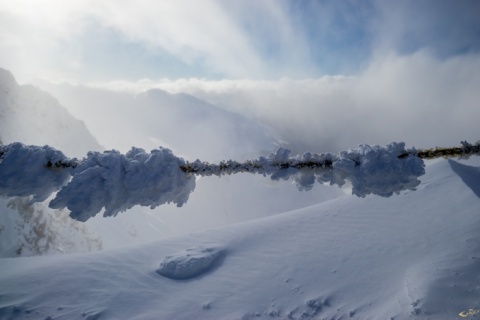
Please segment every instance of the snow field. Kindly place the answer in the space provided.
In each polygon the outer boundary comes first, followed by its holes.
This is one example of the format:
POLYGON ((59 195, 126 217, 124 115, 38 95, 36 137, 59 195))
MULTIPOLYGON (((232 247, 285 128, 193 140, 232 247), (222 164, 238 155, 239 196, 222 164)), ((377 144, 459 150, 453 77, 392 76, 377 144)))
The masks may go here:
POLYGON ((457 319, 461 311, 478 308, 480 293, 478 281, 478 235, 480 199, 473 190, 479 187, 479 182, 467 184, 464 179, 478 171, 478 158, 453 164, 446 160, 427 161, 426 173, 416 191, 410 191, 388 198, 369 196, 362 198, 348 196, 271 217, 137 246, 88 254, 8 259, 0 259, 0 317, 11 319, 45 318, 72 319, 115 319, 120 318, 145 319, 457 319), (187 279, 171 279, 156 273, 160 265, 188 263, 199 257, 199 261, 212 259, 210 248, 220 248, 226 252, 219 264, 187 279))

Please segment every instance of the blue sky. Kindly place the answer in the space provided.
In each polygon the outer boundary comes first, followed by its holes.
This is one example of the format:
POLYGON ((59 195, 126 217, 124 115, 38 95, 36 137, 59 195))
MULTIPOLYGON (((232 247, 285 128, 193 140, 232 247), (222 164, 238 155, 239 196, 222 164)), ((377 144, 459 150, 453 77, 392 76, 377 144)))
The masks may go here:
POLYGON ((69 2, 57 0, 19 1, 0 0, 0 59, 3 67, 12 71, 21 79, 46 78, 54 80, 93 81, 129 80, 171 78, 241 79, 316 78, 326 75, 345 74, 349 75, 361 72, 376 58, 390 54, 408 55, 425 49, 440 60, 457 55, 478 54, 480 45, 480 1, 463 1, 374 1, 332 0, 310 1, 157 1, 149 0, 127 1, 83 1, 69 2))

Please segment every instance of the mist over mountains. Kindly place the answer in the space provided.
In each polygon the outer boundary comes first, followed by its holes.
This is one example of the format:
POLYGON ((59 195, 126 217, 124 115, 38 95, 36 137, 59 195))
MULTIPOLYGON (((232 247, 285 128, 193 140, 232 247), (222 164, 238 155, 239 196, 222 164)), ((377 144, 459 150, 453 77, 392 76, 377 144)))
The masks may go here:
POLYGON ((50 94, 31 85, 18 85, 13 76, 9 71, 0 68, 0 138, 3 143, 20 142, 35 145, 43 145, 47 144, 61 150, 70 157, 83 157, 89 150, 99 150, 103 149, 88 130, 83 122, 75 118, 50 94))
POLYGON ((117 149, 124 153, 134 146, 148 150, 159 146, 168 147, 176 154, 191 160, 200 159, 206 161, 217 162, 226 159, 236 159, 245 160, 270 151, 278 144, 278 139, 274 131, 259 122, 233 112, 229 111, 185 93, 172 94, 157 88, 138 93, 121 92, 64 83, 56 84, 38 81, 39 86, 53 94, 76 117, 84 120, 89 129, 107 149, 117 149))
MULTIPOLYGON (((218 161, 224 159, 245 160, 272 151, 279 142, 273 130, 252 119, 225 110, 187 94, 171 94, 157 88, 136 94, 80 86, 43 84, 43 90, 54 92, 54 96, 31 85, 18 85, 10 72, 2 69, 0 87, 0 140, 5 144, 17 141, 27 144, 54 146, 70 157, 83 158, 89 150, 117 149, 124 153, 134 146, 149 150, 161 146, 170 148, 178 155, 190 160, 218 161)), ((54 234, 73 232, 68 220, 63 220, 62 232, 56 230, 61 224, 55 217, 67 218, 68 212, 59 213, 47 207, 47 203, 40 203, 30 206, 26 198, 18 199, 16 203, 2 199, 0 211, 2 230, 11 230, 0 232, 3 255, 9 256, 81 251, 149 241, 173 235, 203 230, 274 214, 318 203, 345 194, 342 190, 320 185, 309 192, 298 192, 290 182, 273 182, 260 176, 248 175, 238 175, 229 177, 197 179, 197 190, 190 199, 188 205, 181 208, 167 205, 153 210, 137 207, 112 219, 108 219, 98 216, 78 226, 84 236, 70 243, 87 243, 78 248, 49 245, 47 250, 38 250, 38 242, 46 232, 34 232, 35 225, 39 221, 54 234)))

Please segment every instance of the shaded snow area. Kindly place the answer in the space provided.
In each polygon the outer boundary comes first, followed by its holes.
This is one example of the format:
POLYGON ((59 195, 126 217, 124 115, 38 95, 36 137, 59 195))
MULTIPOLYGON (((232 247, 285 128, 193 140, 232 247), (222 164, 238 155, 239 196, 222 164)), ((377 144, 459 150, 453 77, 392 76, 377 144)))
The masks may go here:
POLYGON ((461 161, 431 160, 426 162, 425 173, 415 191, 409 191, 387 198, 370 195, 363 198, 346 196, 308 207, 265 218, 140 245, 92 253, 44 257, 0 258, 0 319, 7 319, 464 319, 478 319, 480 307, 480 248, 479 181, 468 177, 478 176, 479 158, 461 161))

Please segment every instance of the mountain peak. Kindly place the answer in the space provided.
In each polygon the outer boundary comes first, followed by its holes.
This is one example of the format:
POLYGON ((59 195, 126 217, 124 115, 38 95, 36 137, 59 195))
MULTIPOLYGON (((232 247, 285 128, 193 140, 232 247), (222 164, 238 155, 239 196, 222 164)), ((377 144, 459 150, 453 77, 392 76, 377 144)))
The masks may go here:
POLYGON ((6 69, 0 68, 0 87, 10 88, 18 86, 18 85, 12 73, 6 69))

